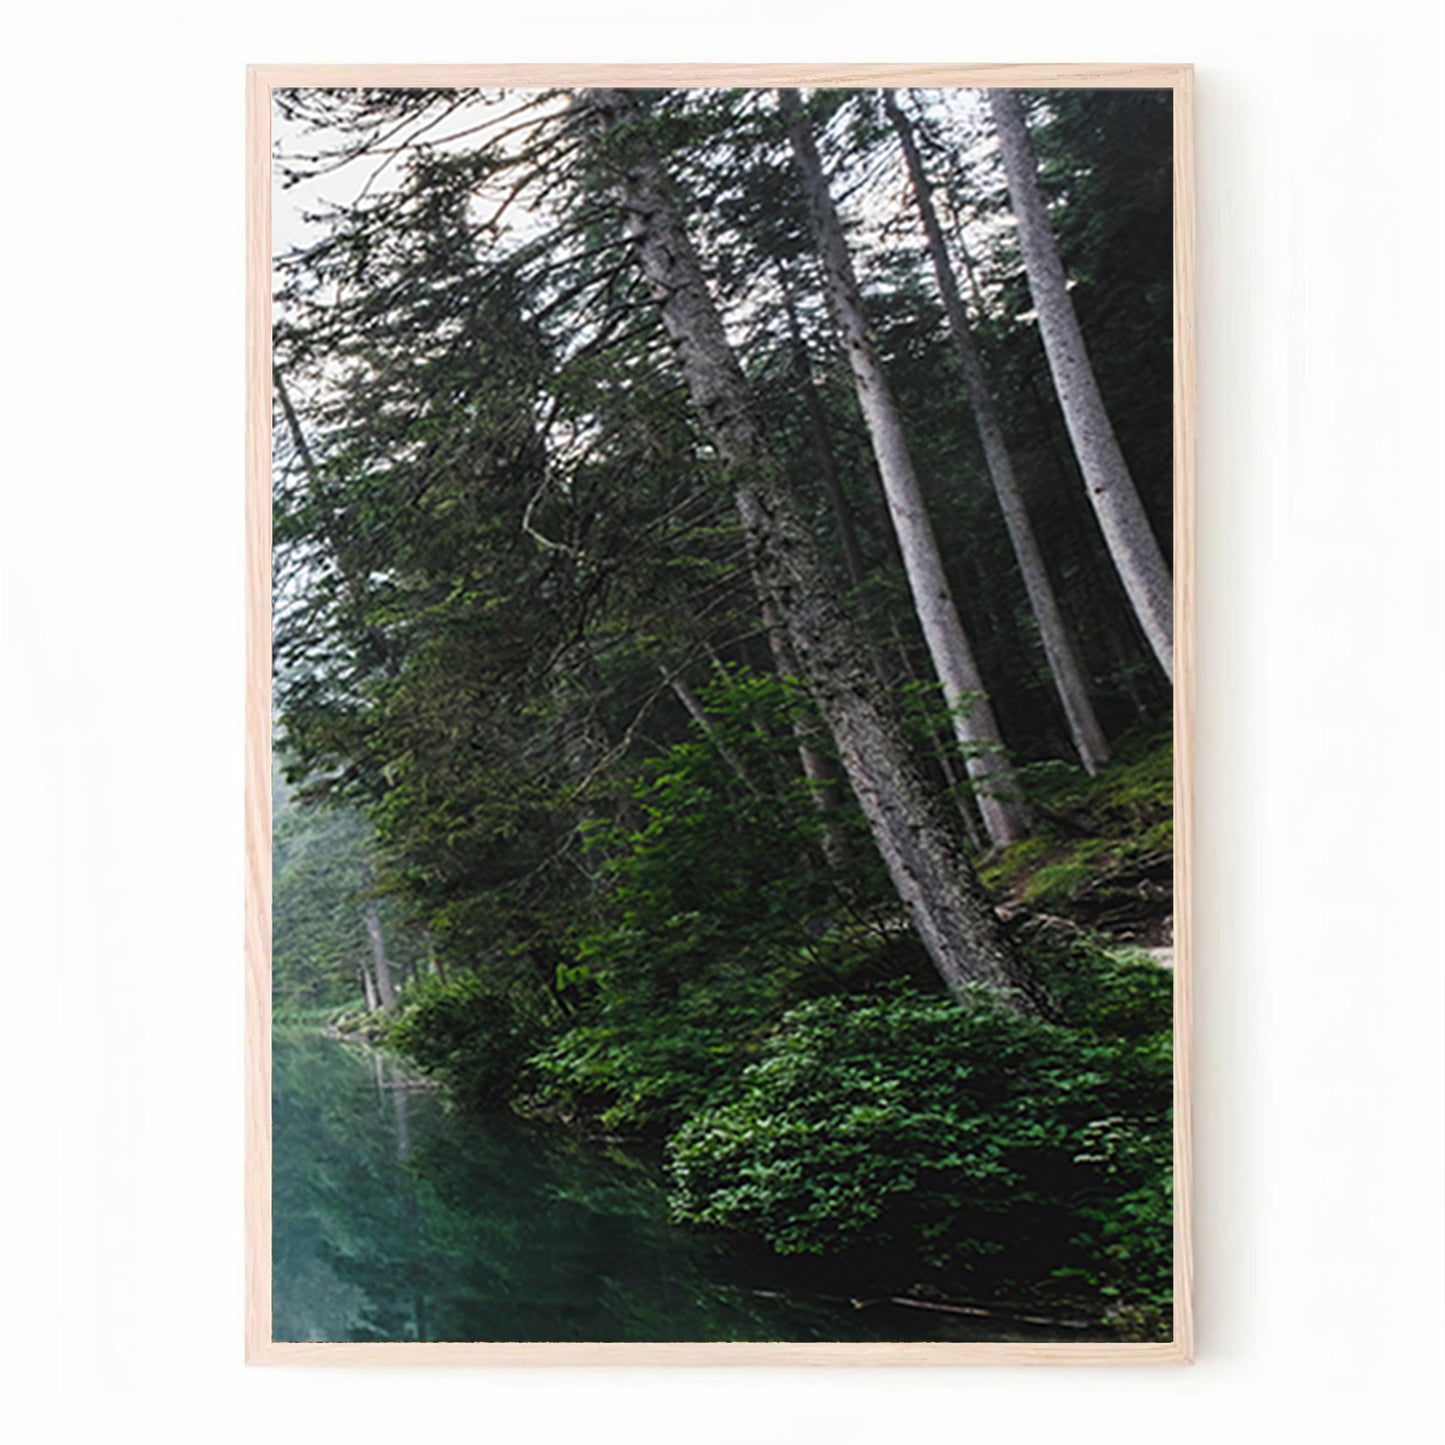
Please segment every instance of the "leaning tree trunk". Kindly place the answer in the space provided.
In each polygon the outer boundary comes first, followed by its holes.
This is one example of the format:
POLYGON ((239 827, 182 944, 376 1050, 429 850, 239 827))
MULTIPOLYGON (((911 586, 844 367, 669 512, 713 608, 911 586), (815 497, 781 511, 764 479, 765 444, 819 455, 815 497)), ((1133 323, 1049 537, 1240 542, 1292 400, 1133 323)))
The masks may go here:
MULTIPOLYGON (((866 569, 852 510, 842 486, 830 430, 786 271, 778 264, 778 276, 793 349, 793 367, 805 400, 813 452, 836 520, 850 587, 860 588, 866 579, 866 569)), ((947 751, 939 751, 936 758, 957 801, 971 848, 981 850, 987 846, 974 797, 963 784, 947 751)), ((908 682, 917 682, 896 617, 889 616, 888 623, 898 654, 903 676, 908 682)), ((897 550, 897 538, 886 518, 883 533, 891 557, 902 571, 902 559, 897 550)))
POLYGON ((923 634, 949 706, 989 837, 996 845, 1013 841, 1028 833, 1031 816, 1023 800, 967 636, 957 610, 906 441, 900 414, 868 329, 850 255, 813 137, 796 91, 778 92, 822 265, 827 302, 850 365, 860 405, 868 429, 923 634))
POLYGON ((958 816, 927 786, 901 718, 828 580, 817 545, 788 491, 783 470, 769 448, 742 370, 729 343, 660 161, 637 126, 638 112, 624 90, 593 90, 585 100, 603 128, 598 157, 612 167, 616 193, 698 417, 731 484, 756 576, 788 632, 800 669, 830 732, 893 882, 940 976, 951 990, 977 982, 1012 991, 1016 1006, 1029 1007, 1026 974, 971 866, 958 816))
POLYGON ((944 302, 951 341, 961 369, 986 462, 1076 752, 1087 773, 1094 775, 1109 761, 1109 746, 1091 701, 1086 676, 1065 623, 1019 488, 997 410, 964 308, 913 131, 890 90, 883 91, 884 106, 899 137, 937 282, 944 302))
POLYGON ((1173 680, 1173 610, 1171 572, 1147 517, 1103 403, 1073 305, 1042 193, 1023 109, 1016 91, 995 89, 989 93, 1027 277, 1055 387, 1090 498, 1118 573, 1144 632, 1165 674, 1173 680))

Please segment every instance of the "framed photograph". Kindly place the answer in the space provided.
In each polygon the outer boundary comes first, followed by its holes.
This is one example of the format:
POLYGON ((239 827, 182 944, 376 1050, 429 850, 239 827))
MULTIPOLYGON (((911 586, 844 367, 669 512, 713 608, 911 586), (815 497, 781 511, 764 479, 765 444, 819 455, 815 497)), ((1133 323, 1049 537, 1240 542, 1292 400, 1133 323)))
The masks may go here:
POLYGON ((248 76, 247 1361, 262 1363, 1182 1363, 1192 1359, 1189 1128, 1192 517, 1192 73, 1188 65, 599 66, 258 66, 248 76))

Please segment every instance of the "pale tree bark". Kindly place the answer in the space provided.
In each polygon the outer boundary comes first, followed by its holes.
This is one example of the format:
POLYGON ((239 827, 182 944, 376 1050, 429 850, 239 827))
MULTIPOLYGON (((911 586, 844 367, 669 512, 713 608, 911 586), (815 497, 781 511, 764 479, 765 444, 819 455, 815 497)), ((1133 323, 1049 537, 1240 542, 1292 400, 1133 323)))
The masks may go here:
POLYGON ((1087 678, 1065 623, 1022 496, 991 390, 975 343, 933 201, 931 188, 911 126, 890 90, 882 91, 885 109, 899 137, 939 290, 943 299, 951 341, 962 372, 990 478, 1001 509, 1073 745, 1086 772, 1096 774, 1109 760, 1109 747, 1090 698, 1087 678))
POLYGON ((829 582, 817 545, 787 489, 783 471, 768 446, 744 376, 728 340, 660 161, 640 130, 637 110, 625 90, 592 90, 583 101, 604 130, 597 158, 610 166, 618 199, 699 420, 731 484, 757 579, 785 625, 801 671, 819 708, 900 898, 943 981, 953 990, 977 982, 1008 990, 1016 1007, 1028 1008, 1027 976, 969 862, 958 816, 927 787, 902 721, 829 582))
MULTIPOLYGON (((363 913, 371 947, 377 994, 381 1008, 388 1012, 393 1011, 396 1003, 396 994, 389 960, 386 952, 384 935, 378 904, 374 897, 366 897, 363 903, 363 913)), ((362 886, 369 889, 371 882, 370 869, 364 869, 362 886)))
POLYGON ((362 961, 358 970, 360 976, 365 1006, 368 1013, 373 1013, 377 1010, 379 1002, 376 988, 370 971, 362 961))
POLYGON ((1157 660, 1170 680, 1173 676, 1173 610, 1171 572, 1145 512, 1104 405, 1081 332, 1038 179, 1038 170, 1022 105, 1016 91, 997 89, 988 91, 1030 291, 1038 315, 1041 336, 1069 434, 1084 477, 1085 486, 1121 581, 1157 660))
POLYGON ((948 703, 988 834, 995 845, 1025 837, 1031 823, 970 643, 959 616, 906 441, 901 417, 868 328, 852 261, 809 124, 796 91, 784 90, 778 94, 805 196, 814 239, 822 263, 825 294, 853 376, 858 399, 871 440, 921 628, 948 703))
MULTIPOLYGON (((837 524, 850 586, 856 589, 866 581, 866 569, 852 510, 841 483, 826 413, 819 395, 811 358, 797 312, 787 274, 779 264, 777 271, 793 348, 794 370, 803 393, 811 438, 822 481, 837 524)), ((953 735, 951 727, 936 757, 956 798, 970 845, 980 851, 988 846, 975 799, 960 777, 949 754, 953 735)), ((911 683, 918 681, 895 615, 886 621, 896 649, 902 677, 911 683)), ((891 561, 902 571, 903 564, 895 533, 885 517, 883 533, 891 561)), ((810 778, 815 777, 805 756, 804 767, 810 778)), ((796 664, 786 669, 797 675, 796 664)))

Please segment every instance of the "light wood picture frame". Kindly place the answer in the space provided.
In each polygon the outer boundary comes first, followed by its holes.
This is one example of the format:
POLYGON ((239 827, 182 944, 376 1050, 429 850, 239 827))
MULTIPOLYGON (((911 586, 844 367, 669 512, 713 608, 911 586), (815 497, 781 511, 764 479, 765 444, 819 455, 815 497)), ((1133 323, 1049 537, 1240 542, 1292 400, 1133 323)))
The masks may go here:
POLYGON ((1014 1364, 1133 1365, 1189 1363, 1194 1359, 1190 1070, 1192 945, 1191 893, 1194 687, 1194 266, 1193 67, 1185 64, 935 65, 286 65, 254 65, 247 73, 246 555, 245 1070, 246 1362, 257 1364, 412 1365, 991 1365, 1014 1364), (1156 88, 1172 91, 1174 191, 1173 390, 1174 784, 1174 1167, 1173 1336, 1163 1343, 418 1343, 283 1343, 272 1340, 271 980, 272 506, 271 450, 272 192, 271 114, 274 89, 317 87, 511 87, 531 89, 561 85, 799 87, 1156 88))

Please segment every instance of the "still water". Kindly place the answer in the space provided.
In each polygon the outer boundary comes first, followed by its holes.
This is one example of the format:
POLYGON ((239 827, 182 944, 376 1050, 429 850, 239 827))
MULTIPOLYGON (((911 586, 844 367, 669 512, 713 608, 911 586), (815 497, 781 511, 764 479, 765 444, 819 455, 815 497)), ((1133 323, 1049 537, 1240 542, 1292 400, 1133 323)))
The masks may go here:
POLYGON ((276 1029, 273 1052, 273 1337, 279 1341, 758 1341, 1061 1338, 1048 1330, 881 1305, 861 1309, 788 1288, 730 1241, 701 1238, 667 1223, 663 1178, 657 1158, 590 1143, 506 1117, 461 1115, 379 1053, 312 1033, 276 1029))

